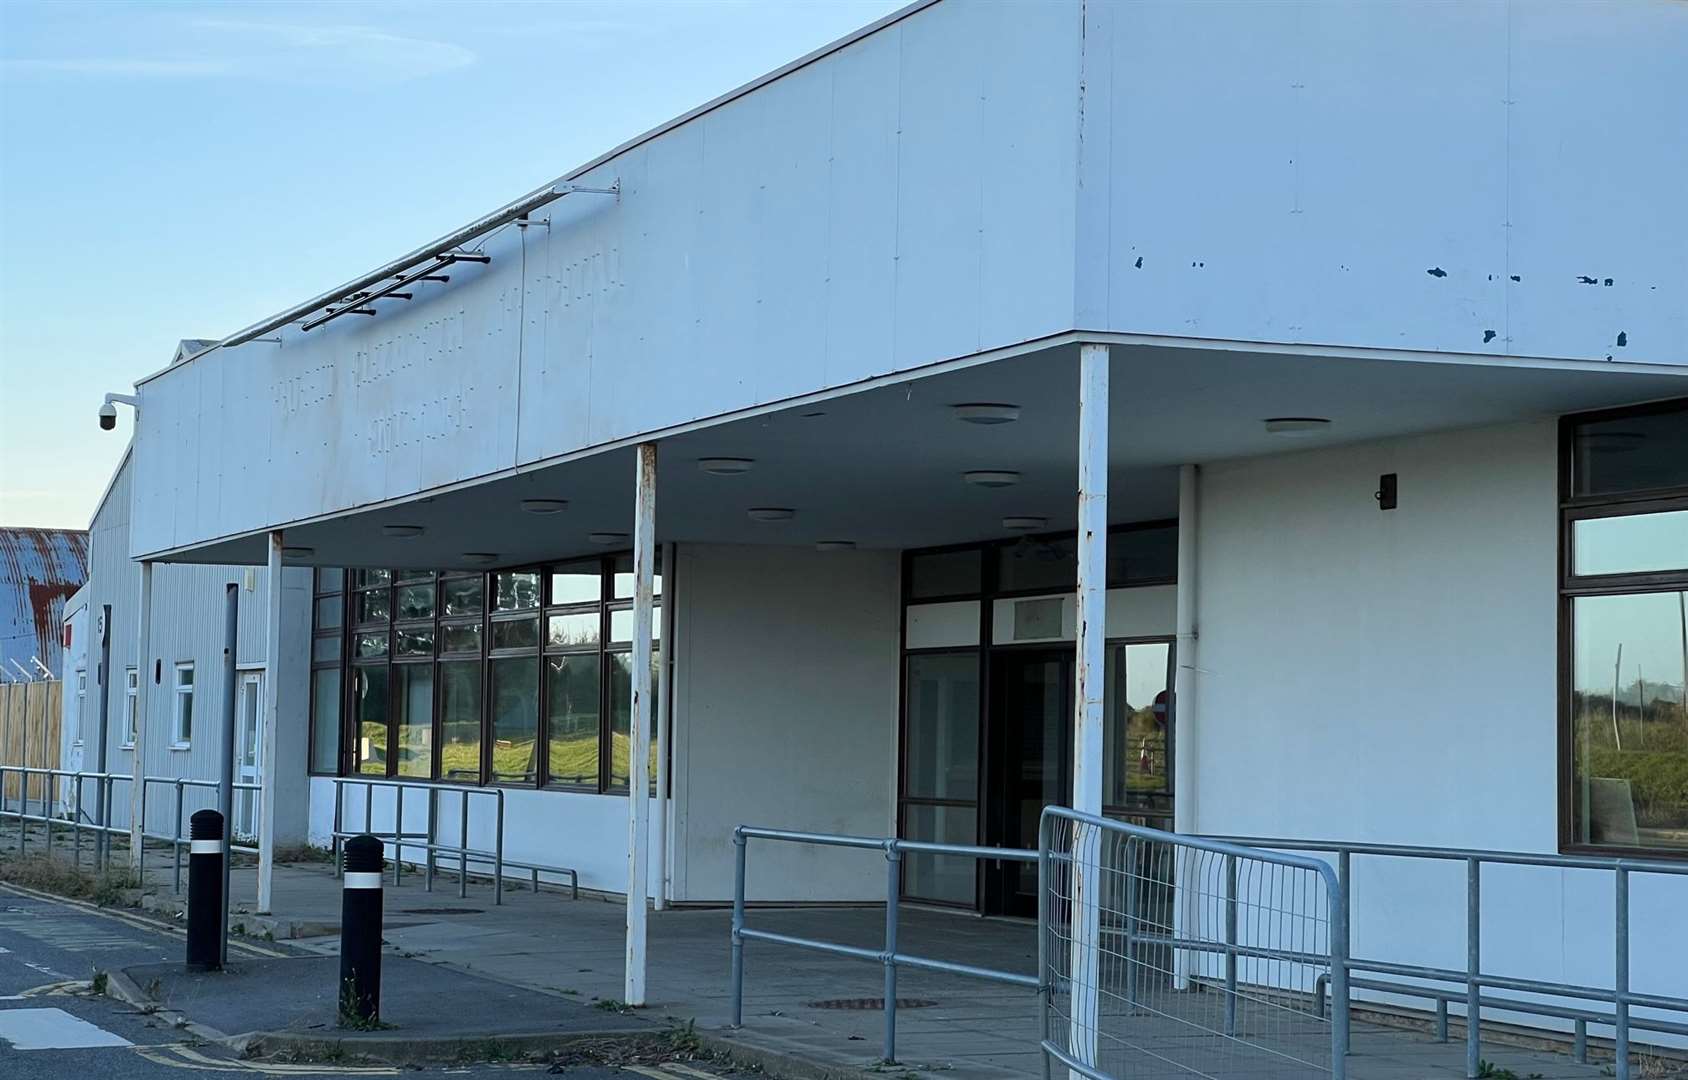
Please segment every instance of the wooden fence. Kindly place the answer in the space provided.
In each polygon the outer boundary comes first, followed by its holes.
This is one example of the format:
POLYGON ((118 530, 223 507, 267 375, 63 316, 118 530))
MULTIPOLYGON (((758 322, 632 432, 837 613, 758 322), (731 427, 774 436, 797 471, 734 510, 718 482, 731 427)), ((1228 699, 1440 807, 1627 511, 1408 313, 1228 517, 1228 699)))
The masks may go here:
MULTIPOLYGON (((63 685, 61 681, 36 681, 23 683, 0 684, 0 764, 56 768, 60 766, 60 738, 62 715, 63 685)), ((7 800, 15 800, 21 789, 21 777, 8 773, 2 795, 7 800)), ((42 778, 36 778, 30 786, 31 795, 38 799, 43 793, 42 778)))

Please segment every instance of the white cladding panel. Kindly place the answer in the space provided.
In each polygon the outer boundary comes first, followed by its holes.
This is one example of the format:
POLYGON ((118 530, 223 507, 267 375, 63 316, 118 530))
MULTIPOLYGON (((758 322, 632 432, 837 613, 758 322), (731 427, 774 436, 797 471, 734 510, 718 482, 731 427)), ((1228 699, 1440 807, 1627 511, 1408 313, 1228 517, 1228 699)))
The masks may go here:
MULTIPOLYGON (((1203 466, 1199 519, 1198 656, 1195 731, 1197 781, 1191 831, 1554 853, 1557 849, 1557 426, 1541 422, 1203 466), (1399 474, 1400 509, 1380 512, 1371 494, 1384 471, 1399 474)), ((1484 870, 1483 969, 1517 977, 1610 985, 1612 947, 1611 877, 1583 872, 1490 867, 1484 870)), ((1464 866, 1355 858, 1353 953, 1389 961, 1458 967, 1464 963, 1464 866)), ((1679 930, 1688 881, 1635 878, 1633 985, 1650 993, 1684 994, 1688 946, 1679 930)))
POLYGON ((583 185, 621 184, 620 198, 573 194, 537 213, 550 228, 503 228, 484 243, 490 266, 453 265, 449 285, 419 284, 414 301, 378 301, 379 316, 346 316, 320 329, 213 352, 143 384, 137 450, 136 554, 160 551, 407 495, 662 428, 1054 333, 1071 326, 1079 21, 1074 5, 945 3, 922 11, 629 149, 575 179, 583 185))
POLYGON ((1688 5, 1656 1, 1450 4, 1149 0, 1143 3, 1087 6, 1083 160, 1080 216, 1110 241, 1085 245, 1080 257, 1080 323, 1087 328, 1243 340, 1670 363, 1688 363, 1688 308, 1670 299, 1688 290, 1688 64, 1688 5))

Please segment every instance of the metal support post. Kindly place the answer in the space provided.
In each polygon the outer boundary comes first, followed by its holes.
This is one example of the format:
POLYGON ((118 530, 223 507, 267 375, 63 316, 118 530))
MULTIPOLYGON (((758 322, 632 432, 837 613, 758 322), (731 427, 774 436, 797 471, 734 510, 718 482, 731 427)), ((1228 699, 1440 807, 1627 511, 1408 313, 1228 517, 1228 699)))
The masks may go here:
POLYGON ((230 581, 226 586, 225 627, 223 661, 223 715, 220 767, 219 807, 224 825, 222 834, 223 854, 223 912, 222 961, 226 963, 232 845, 236 743, 237 646, 238 632, 238 584, 230 581))
POLYGON ((884 1012, 885 1020, 882 1061, 886 1065, 896 1063, 896 1018, 897 976, 896 955, 898 947, 898 925, 902 855, 893 842, 888 842, 885 854, 887 862, 887 882, 884 957, 884 1012))
POLYGON ((730 983, 731 1005, 731 1027, 742 1028, 743 982, 743 944, 742 931, 744 927, 746 899, 746 840, 741 831, 735 830, 733 840, 735 851, 735 881, 730 940, 731 965, 730 983))
POLYGON ((639 444, 636 457, 633 546, 634 596, 630 683, 630 715, 625 974, 624 999, 631 1007, 645 1004, 648 876, 647 825, 651 776, 649 754, 652 711, 652 677, 655 537, 654 526, 657 478, 657 444, 639 444))
POLYGON ((1468 871, 1467 898, 1467 989, 1466 1012, 1466 1076, 1470 1080, 1479 1076, 1481 1056, 1480 1025, 1481 921, 1480 895, 1481 883, 1481 861, 1470 857, 1467 861, 1468 871))

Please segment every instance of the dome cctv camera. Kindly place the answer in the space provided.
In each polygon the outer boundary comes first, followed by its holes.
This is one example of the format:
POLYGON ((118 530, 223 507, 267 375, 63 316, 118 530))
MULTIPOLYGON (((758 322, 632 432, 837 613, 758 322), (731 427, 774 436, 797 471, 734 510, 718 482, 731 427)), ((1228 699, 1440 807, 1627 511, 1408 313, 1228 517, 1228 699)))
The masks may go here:
POLYGON ((108 401, 102 404, 98 411, 99 426, 103 430, 114 430, 117 424, 117 410, 114 404, 108 401))

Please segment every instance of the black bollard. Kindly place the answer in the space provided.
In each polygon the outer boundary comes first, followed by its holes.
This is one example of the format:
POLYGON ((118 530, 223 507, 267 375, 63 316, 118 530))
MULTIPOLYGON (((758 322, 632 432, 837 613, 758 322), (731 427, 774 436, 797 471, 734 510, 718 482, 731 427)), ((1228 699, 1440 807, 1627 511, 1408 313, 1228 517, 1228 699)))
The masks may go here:
POLYGON ((218 970, 222 965, 224 862, 223 850, 224 816, 214 808, 194 812, 190 820, 189 884, 187 919, 186 967, 191 970, 218 970))
POLYGON ((378 1023, 379 1009, 383 905, 382 842, 372 835, 365 834, 346 840, 343 850, 343 887, 339 1008, 339 1022, 342 1027, 368 1028, 378 1023))

